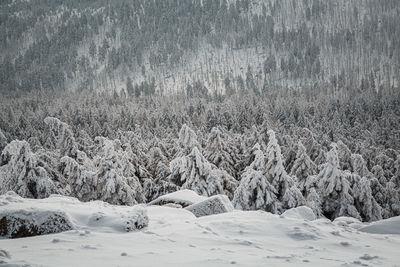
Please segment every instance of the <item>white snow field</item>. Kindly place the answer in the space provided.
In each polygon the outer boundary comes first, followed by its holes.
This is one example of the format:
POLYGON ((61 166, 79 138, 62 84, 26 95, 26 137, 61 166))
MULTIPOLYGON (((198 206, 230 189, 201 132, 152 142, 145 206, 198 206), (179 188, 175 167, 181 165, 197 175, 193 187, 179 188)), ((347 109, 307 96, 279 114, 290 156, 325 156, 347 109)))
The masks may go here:
POLYGON ((197 218, 188 210, 166 206, 114 206, 98 201, 83 203, 73 198, 56 196, 41 200, 23 199, 13 194, 0 195, 0 213, 18 209, 33 212, 37 209, 61 210, 67 214, 75 229, 61 233, 17 239, 0 239, 0 266, 191 266, 378 266, 400 266, 400 235, 388 234, 391 228, 397 234, 400 221, 399 217, 375 223, 371 233, 367 233, 368 225, 364 229, 365 233, 356 229, 362 224, 355 219, 341 218, 333 222, 326 219, 311 220, 309 209, 301 208, 281 216, 261 211, 235 211, 197 218), (127 218, 146 221, 148 215, 148 226, 140 230, 127 231, 125 223, 127 218), (104 226, 94 222, 93 214, 102 215, 104 226), (373 234, 377 232, 379 228, 385 228, 385 234, 373 234))

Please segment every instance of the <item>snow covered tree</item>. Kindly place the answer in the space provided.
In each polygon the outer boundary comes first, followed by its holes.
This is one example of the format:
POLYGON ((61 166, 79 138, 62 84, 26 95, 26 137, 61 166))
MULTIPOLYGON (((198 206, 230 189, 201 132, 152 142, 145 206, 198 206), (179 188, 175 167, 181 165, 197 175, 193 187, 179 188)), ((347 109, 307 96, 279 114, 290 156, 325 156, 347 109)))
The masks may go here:
POLYGON ((352 171, 352 154, 349 148, 340 140, 337 143, 337 149, 339 160, 339 164, 341 169, 343 170, 347 170, 352 171))
POLYGON ((379 153, 375 160, 375 165, 379 165, 383 168, 385 176, 389 181, 393 176, 394 170, 394 160, 386 155, 386 154, 382 152, 383 153, 379 153))
POLYGON ((373 175, 377 180, 378 178, 379 183, 383 186, 385 186, 388 181, 386 177, 385 176, 383 168, 379 165, 375 165, 372 169, 371 171, 373 175))
POLYGON ((306 198, 306 206, 310 207, 313 211, 314 213, 317 217, 321 217, 322 215, 322 210, 321 205, 322 207, 322 202, 320 196, 317 191, 317 187, 313 186, 314 187, 310 187, 307 191, 306 198))
POLYGON ((300 191, 295 185, 293 178, 288 175, 285 170, 283 166, 281 151, 280 147, 275 136, 275 132, 273 130, 269 130, 268 133, 269 137, 269 141, 267 146, 266 163, 264 168, 263 173, 271 183, 276 190, 278 200, 282 202, 282 209, 288 209, 293 208, 304 204, 304 199, 300 191))
POLYGON ((245 210, 262 210, 274 213, 278 213, 279 209, 280 209, 278 199, 277 201, 275 188, 268 182, 267 178, 263 175, 262 171, 255 170, 249 166, 244 171, 239 185, 235 192, 234 197, 232 202, 235 208, 245 210))
POLYGON ((113 141, 103 137, 95 137, 95 143, 97 147, 96 152, 96 156, 94 160, 96 171, 93 177, 93 185, 97 194, 97 198, 112 204, 120 204, 133 205, 145 202, 142 186, 139 179, 143 180, 150 177, 146 169, 145 168, 134 164, 135 155, 132 152, 129 144, 122 145, 118 139, 114 140, 113 141))
POLYGON ((397 155, 396 161, 394 162, 393 167, 393 176, 390 180, 391 182, 395 184, 396 187, 400 189, 400 155, 397 155))
POLYGON ((146 200, 149 202, 163 195, 177 191, 181 188, 180 187, 174 184, 167 179, 163 178, 162 178, 154 180, 150 179, 145 179, 143 183, 143 189, 146 200))
POLYGON ((148 165, 148 148, 147 144, 143 138, 145 134, 140 130, 134 131, 136 132, 130 131, 121 131, 119 130, 117 134, 119 142, 125 147, 130 156, 135 157, 130 160, 136 165, 144 167, 148 165))
POLYGON ((362 177, 366 177, 370 178, 371 177, 371 173, 369 171, 363 158, 360 154, 352 154, 351 157, 351 168, 354 173, 356 173, 362 177))
POLYGON ((97 192, 97 196, 96 198, 111 204, 122 205, 133 205, 145 202, 143 190, 138 178, 134 176, 128 177, 123 176, 121 171, 120 166, 115 166, 119 163, 112 157, 103 159, 98 171, 94 175, 93 179, 95 188, 95 192, 97 192))
POLYGON ((0 194, 3 194, 11 190, 23 197, 32 198, 43 198, 47 197, 51 194, 56 192, 56 186, 52 180, 50 175, 44 168, 39 165, 37 155, 31 152, 29 144, 25 141, 19 141, 15 140, 8 144, 1 153, 0 166, 0 194))
POLYGON ((2 130, 0 128, 0 153, 3 150, 7 143, 7 139, 2 130))
POLYGON ((47 138, 47 143, 52 145, 55 148, 60 150, 61 155, 66 155, 72 157, 76 157, 77 149, 77 144, 76 146, 74 135, 69 125, 63 122, 56 118, 52 117, 46 117, 44 121, 49 128, 50 132, 47 138))
POLYGON ((238 161, 238 152, 236 148, 231 144, 231 141, 227 135, 222 133, 218 128, 214 127, 211 131, 207 143, 205 150, 205 156, 207 160, 219 168, 228 172, 231 176, 235 177, 237 174, 236 165, 238 161))
POLYGON ((80 130, 82 131, 79 131, 77 137, 75 138, 78 149, 86 153, 88 156, 93 157, 92 152, 93 146, 94 148, 94 143, 92 139, 88 133, 84 130, 80 130))
POLYGON ((94 173, 83 166, 77 163, 74 159, 67 156, 63 156, 60 161, 60 166, 59 168, 61 172, 68 181, 70 187, 71 195, 77 198, 82 201, 87 201, 94 200, 97 194, 94 192, 93 179, 94 173))
POLYGON ((336 144, 332 143, 332 148, 327 155, 327 161, 321 170, 317 177, 319 191, 322 198, 322 206, 323 214, 329 218, 332 219, 342 216, 349 216, 357 218, 361 218, 354 204, 354 200, 351 194, 351 189, 350 184, 346 177, 347 175, 339 169, 339 160, 338 158, 336 144))
POLYGON ((295 184, 294 183, 290 186, 292 187, 287 188, 282 198, 281 202, 284 209, 289 209, 300 206, 305 204, 305 200, 301 192, 295 184))
POLYGON ((321 147, 318 150, 318 154, 314 161, 314 162, 318 167, 318 169, 320 169, 322 164, 324 164, 326 161, 326 155, 327 153, 325 149, 321 147))
POLYGON ((152 176, 153 178, 145 179, 143 183, 143 188, 147 201, 151 201, 162 195, 170 193, 177 191, 180 187, 168 180, 169 175, 171 174, 170 170, 168 166, 169 162, 165 154, 166 149, 162 143, 157 141, 155 145, 150 149, 149 153, 149 157, 148 164, 147 168, 152 176))
POLYGON ((298 144, 298 149, 296 157, 296 159, 293 164, 293 166, 291 172, 291 176, 296 176, 299 187, 305 197, 305 191, 306 187, 305 185, 308 177, 314 174, 317 170, 317 168, 313 161, 310 159, 306 152, 306 150, 304 146, 302 144, 300 140, 298 144))
POLYGON ((183 124, 180 130, 178 140, 179 151, 176 157, 187 155, 191 153, 194 147, 202 148, 198 141, 196 133, 189 127, 185 124, 183 124))
POLYGON ((382 208, 381 212, 384 219, 389 218, 391 215, 391 210, 390 206, 388 202, 388 198, 386 190, 387 179, 384 175, 384 172, 381 166, 377 165, 372 168, 371 173, 372 171, 372 178, 370 179, 370 183, 372 195, 377 202, 381 207, 382 208))
POLYGON ((237 185, 237 182, 234 178, 224 171, 220 170, 216 170, 216 167, 208 162, 200 152, 197 147, 194 147, 191 153, 186 156, 179 157, 171 161, 170 166, 171 173, 169 180, 185 189, 190 189, 201 195, 210 196, 217 194, 225 194, 232 197, 237 185))
POLYGON ((388 211, 390 215, 389 214, 390 217, 395 216, 399 216, 400 214, 400 189, 396 187, 396 186, 393 182, 389 181, 386 185, 386 190, 387 201, 388 205, 387 210, 388 211))
POLYGON ((83 201, 98 200, 102 200, 111 204, 124 205, 133 205, 145 202, 143 190, 139 180, 135 174, 137 171, 135 167, 129 160, 129 149, 123 150, 123 147, 118 140, 112 141, 102 137, 98 137, 95 139, 97 147, 96 156, 93 162, 89 159, 79 159, 87 155, 82 152, 78 151, 77 160, 67 156, 62 158, 59 169, 69 182, 72 195, 83 201))
POLYGON ((293 165, 296 160, 296 156, 298 151, 298 145, 293 143, 293 140, 288 136, 284 136, 283 140, 287 143, 285 147, 281 147, 285 149, 281 151, 285 158, 284 166, 286 170, 288 173, 292 172, 293 165))
POLYGON ((303 128, 302 131, 302 142, 304 145, 306 149, 307 153, 314 162, 316 159, 320 154, 321 147, 315 139, 314 134, 307 128, 303 128))
POLYGON ((241 174, 247 166, 250 166, 254 160, 256 156, 256 155, 261 148, 259 144, 257 142, 251 149, 247 149, 239 154, 239 161, 236 166, 236 168, 238 171, 238 175, 239 175, 238 179, 240 180, 241 178, 241 174))
MULTIPOLYGON (((26 140, 29 144, 31 148, 32 151, 34 152, 42 148, 42 146, 38 137, 36 136, 32 136, 26 140)), ((1 144, 1 140, 0 142, 1 144)))
POLYGON ((257 127, 253 125, 250 129, 247 129, 244 135, 245 137, 242 143, 240 144, 245 147, 240 148, 243 150, 247 149, 245 148, 254 147, 254 145, 258 143, 263 150, 265 148, 265 144, 264 139, 265 138, 264 134, 259 131, 257 127))
POLYGON ((257 210, 259 209, 277 214, 280 209, 280 204, 277 199, 276 194, 276 190, 270 183, 263 173, 265 163, 264 154, 256 144, 255 157, 250 166, 246 167, 245 171, 242 173, 242 177, 239 185, 234 194, 233 200, 232 202, 235 208, 245 210, 257 210))
POLYGON ((372 221, 381 220, 382 219, 381 208, 374 198, 372 194, 371 185, 369 179, 365 177, 360 178, 353 188, 355 205, 361 216, 363 220, 368 222, 372 221))
POLYGON ((149 152, 149 158, 148 169, 154 179, 163 179, 167 177, 170 173, 169 174, 169 169, 167 165, 168 164, 168 160, 161 149, 158 147, 152 147, 149 152))
POLYGON ((121 168, 122 174, 127 177, 136 176, 142 183, 145 178, 151 178, 151 174, 147 170, 137 155, 133 152, 131 147, 129 143, 121 144, 120 139, 110 140, 104 137, 95 137, 95 153, 94 162, 96 166, 99 166, 103 160, 109 158, 114 157, 118 167, 121 168))

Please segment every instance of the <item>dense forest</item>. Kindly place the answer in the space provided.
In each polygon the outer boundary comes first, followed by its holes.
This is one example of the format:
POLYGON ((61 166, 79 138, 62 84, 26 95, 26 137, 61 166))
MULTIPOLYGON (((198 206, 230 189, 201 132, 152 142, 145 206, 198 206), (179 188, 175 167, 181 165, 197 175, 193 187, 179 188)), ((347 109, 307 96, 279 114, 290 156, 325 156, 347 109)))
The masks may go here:
POLYGON ((123 97, 108 94, 56 92, 51 93, 35 92, 28 93, 12 92, 2 94, 0 109, 0 194, 12 190, 25 197, 42 198, 54 193, 72 196, 84 201, 99 199, 110 203, 131 205, 148 202, 161 195, 181 189, 191 189, 202 195, 226 194, 237 208, 247 210, 261 209, 279 214, 292 207, 307 205, 318 215, 333 219, 340 216, 350 216, 369 221, 400 215, 400 91, 396 89, 377 92, 373 89, 361 91, 355 97, 343 89, 338 91, 310 95, 294 90, 272 90, 260 95, 251 91, 243 95, 196 95, 192 97, 186 95, 123 97))
POLYGON ((48 1, 2 0, 0 6, 0 91, 27 91, 83 91, 87 90, 136 95, 166 94, 172 92, 191 93, 194 86, 214 92, 230 94, 248 88, 258 93, 273 87, 296 88, 311 87, 315 90, 345 88, 349 90, 373 88, 379 90, 398 87, 398 78, 400 74, 400 5, 398 0, 340 0, 336 1, 306 0, 299 1, 289 0, 162 0, 118 0, 48 1))
POLYGON ((400 215, 400 93, 398 81, 400 74, 400 5, 398 0, 344 0, 332 1, 310 0, 202 0, 133 0, 35 1, 13 0, 0 2, 0 152, 0 194, 12 190, 26 198, 43 198, 53 194, 72 196, 84 201, 99 200, 121 205, 147 203, 164 194, 187 188, 206 196, 225 193, 237 209, 267 211, 279 214, 291 208, 307 204, 316 215, 334 219, 341 216, 351 216, 368 222, 400 215))

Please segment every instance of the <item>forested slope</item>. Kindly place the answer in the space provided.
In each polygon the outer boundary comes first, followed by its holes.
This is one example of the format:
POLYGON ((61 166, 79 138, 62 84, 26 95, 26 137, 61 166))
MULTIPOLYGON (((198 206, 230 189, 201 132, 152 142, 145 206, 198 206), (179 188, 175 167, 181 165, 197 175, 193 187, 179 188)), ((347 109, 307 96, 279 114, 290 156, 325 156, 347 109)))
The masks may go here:
POLYGON ((0 67, 0 89, 29 91, 46 90, 92 90, 141 95, 146 94, 180 92, 191 93, 193 85, 198 90, 231 94, 236 91, 251 90, 258 92, 278 86, 299 88, 311 87, 315 90, 326 90, 330 88, 346 88, 351 91, 356 89, 397 87, 400 74, 400 26, 399 15, 400 5, 397 0, 349 0, 332 1, 310 0, 299 1, 285 0, 203 0, 150 1, 144 0, 125 1, 87 0, 82 1, 6 0, 0 2, 0 67))

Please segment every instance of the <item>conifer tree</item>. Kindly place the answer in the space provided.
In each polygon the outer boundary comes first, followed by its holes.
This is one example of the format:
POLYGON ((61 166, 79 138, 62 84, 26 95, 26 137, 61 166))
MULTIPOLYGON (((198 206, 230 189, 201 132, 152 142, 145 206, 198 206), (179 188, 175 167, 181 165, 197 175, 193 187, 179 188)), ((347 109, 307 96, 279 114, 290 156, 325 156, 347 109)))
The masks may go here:
POLYGON ((189 127, 185 124, 183 124, 180 130, 178 140, 178 144, 179 150, 177 156, 176 154, 177 157, 190 154, 195 146, 199 148, 201 147, 197 139, 197 136, 195 132, 189 127))
POLYGON ((288 175, 285 170, 283 166, 281 151, 280 147, 275 136, 275 132, 273 130, 269 130, 268 133, 269 137, 269 141, 267 147, 265 169, 264 167, 263 173, 271 183, 276 190, 278 199, 282 204, 282 209, 287 209, 296 207, 304 204, 304 199, 299 189, 295 185, 293 178, 288 175))
POLYGON ((317 168, 313 161, 310 159, 306 152, 306 148, 302 145, 301 141, 299 141, 297 155, 292 168, 291 175, 292 176, 296 176, 299 187, 305 197, 306 189, 307 178, 314 174, 317 170, 317 168))
POLYGON ((270 183, 267 178, 263 173, 263 170, 265 166, 265 160, 264 155, 257 143, 254 150, 255 157, 250 166, 248 166, 242 174, 241 180, 239 185, 235 192, 232 203, 237 209, 248 210, 256 210, 260 209, 274 213, 278 213, 280 209, 280 204, 276 196, 277 191, 270 183))
POLYGON ((353 188, 354 195, 355 205, 361 216, 364 221, 372 221, 381 220, 382 218, 381 208, 374 198, 372 194, 371 185, 369 179, 363 176, 355 185, 353 188))
POLYGON ((225 194, 232 197, 237 185, 237 181, 225 171, 219 170, 213 165, 206 160, 197 147, 194 147, 191 153, 186 156, 179 157, 171 161, 170 166, 171 174, 168 180, 185 189, 190 189, 201 195, 210 196, 217 194, 225 194))
POLYGON ((1 153, 0 164, 0 194, 3 194, 11 190, 23 197, 32 198, 43 198, 47 197, 51 194, 56 193, 56 186, 52 179, 51 175, 42 167, 36 154, 32 153, 29 144, 25 141, 19 141, 15 140, 8 144, 1 153))
POLYGON ((346 170, 353 171, 352 168, 352 154, 349 148, 340 140, 337 143, 337 148, 339 160, 339 163, 341 170, 346 170))
POLYGON ((339 161, 337 153, 337 148, 334 142, 331 149, 327 155, 327 161, 317 176, 319 192, 322 198, 322 206, 323 214, 329 218, 332 219, 342 216, 349 216, 357 218, 361 218, 354 204, 354 199, 352 195, 350 184, 346 177, 348 175, 339 169, 339 161))
POLYGON ((49 127, 50 131, 48 138, 49 142, 57 149, 60 149, 60 154, 68 156, 75 158, 77 151, 77 144, 76 146, 74 135, 69 125, 63 122, 56 118, 52 117, 46 117, 44 121, 47 126, 49 127))
POLYGON ((238 156, 238 152, 236 149, 231 143, 228 136, 224 134, 217 128, 213 128, 209 136, 205 150, 205 156, 207 160, 219 168, 228 172, 231 176, 235 177, 237 173, 236 167, 235 167, 238 161, 237 154, 238 156))

